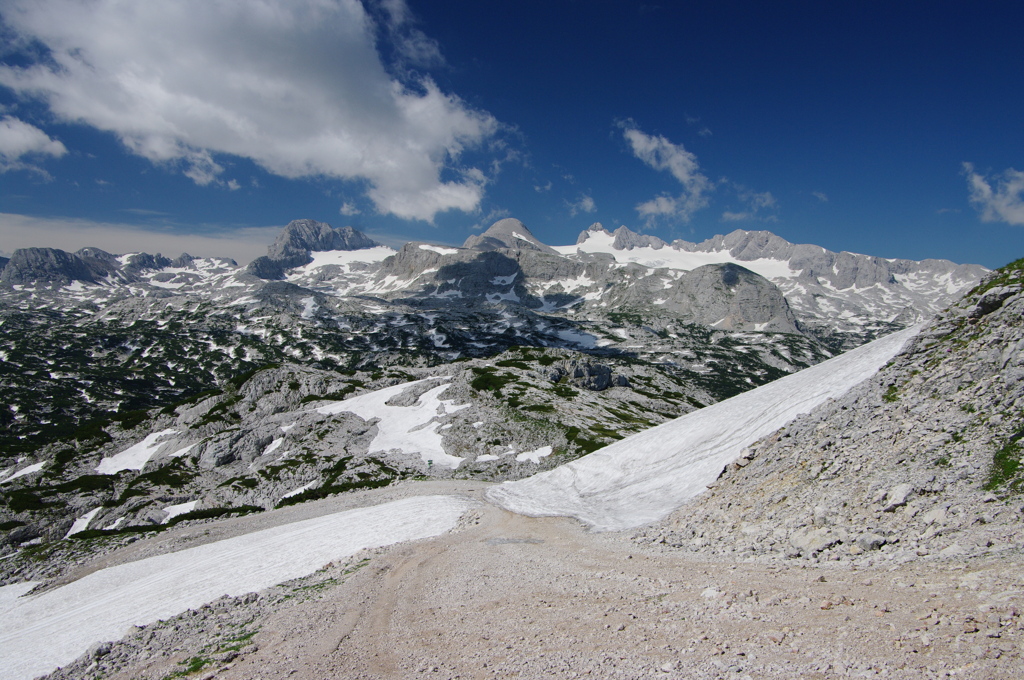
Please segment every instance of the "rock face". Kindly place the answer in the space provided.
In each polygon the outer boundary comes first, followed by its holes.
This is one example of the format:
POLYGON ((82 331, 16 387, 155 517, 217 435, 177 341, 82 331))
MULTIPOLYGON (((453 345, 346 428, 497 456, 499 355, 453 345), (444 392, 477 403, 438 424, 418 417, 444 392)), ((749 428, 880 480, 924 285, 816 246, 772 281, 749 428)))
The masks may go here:
POLYGON ((843 397, 820 408, 749 448, 743 458, 729 467, 711 490, 677 512, 666 522, 638 533, 638 540, 660 542, 679 548, 708 550, 753 559, 793 558, 850 561, 864 565, 881 560, 899 562, 1020 550, 1024 516, 1024 468, 1021 464, 1024 412, 1024 260, 996 272, 955 305, 938 316, 887 368, 843 397))
POLYGON ((99 278, 106 274, 106 270, 96 266, 92 266, 77 255, 53 248, 27 248, 16 250, 0 275, 0 283, 8 285, 22 285, 30 283, 48 283, 64 285, 74 281, 80 281, 93 283, 99 278))
POLYGON ((286 269, 302 266, 312 261, 310 251, 354 250, 377 247, 379 244, 351 227, 336 229, 325 223, 307 219, 291 221, 268 248, 268 255, 257 258, 248 267, 249 273, 264 279, 282 279, 286 269))
POLYGON ((526 227, 520 220, 512 218, 508 218, 497 221, 481 235, 468 237, 462 248, 481 250, 493 250, 500 249, 521 250, 526 249, 555 254, 555 250, 539 241, 526 227))

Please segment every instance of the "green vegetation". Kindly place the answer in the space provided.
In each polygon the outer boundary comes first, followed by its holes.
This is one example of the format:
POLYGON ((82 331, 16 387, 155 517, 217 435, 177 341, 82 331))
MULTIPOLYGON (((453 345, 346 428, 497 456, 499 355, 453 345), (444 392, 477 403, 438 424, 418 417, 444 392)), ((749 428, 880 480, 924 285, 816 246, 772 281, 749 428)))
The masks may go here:
POLYGON ((1021 258, 1007 264, 995 270, 996 276, 989 280, 977 286, 968 293, 968 297, 980 295, 995 287, 1008 285, 1014 283, 1020 283, 1024 277, 1024 258, 1021 258))
POLYGON ((498 394, 505 385, 516 380, 516 376, 509 374, 495 374, 495 367, 482 367, 484 368, 473 367, 472 370, 477 376, 470 382, 470 386, 477 391, 492 391, 498 394))
POLYGON ((895 402, 899 400, 898 388, 894 383, 888 387, 887 391, 883 394, 882 399, 886 402, 891 403, 895 402))
POLYGON ((1020 442, 1020 433, 1016 437, 1012 438, 994 453, 992 466, 987 480, 983 488, 990 491, 1001 489, 1016 493, 1024 492, 1024 469, 1022 469, 1022 448, 1020 442))

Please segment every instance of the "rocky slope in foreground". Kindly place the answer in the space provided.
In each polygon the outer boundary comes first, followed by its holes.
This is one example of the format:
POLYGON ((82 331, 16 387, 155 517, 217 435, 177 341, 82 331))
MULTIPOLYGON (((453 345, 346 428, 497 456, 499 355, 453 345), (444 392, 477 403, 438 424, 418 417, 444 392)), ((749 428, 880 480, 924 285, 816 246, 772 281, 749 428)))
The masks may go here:
POLYGON ((1021 553, 1024 515, 1024 469, 1021 465, 1021 441, 1024 431, 1024 260, 1019 260, 993 273, 959 302, 941 314, 877 376, 754 445, 704 494, 658 525, 639 531, 636 539, 679 549, 754 559, 795 558, 816 561, 851 561, 855 564, 1021 553))

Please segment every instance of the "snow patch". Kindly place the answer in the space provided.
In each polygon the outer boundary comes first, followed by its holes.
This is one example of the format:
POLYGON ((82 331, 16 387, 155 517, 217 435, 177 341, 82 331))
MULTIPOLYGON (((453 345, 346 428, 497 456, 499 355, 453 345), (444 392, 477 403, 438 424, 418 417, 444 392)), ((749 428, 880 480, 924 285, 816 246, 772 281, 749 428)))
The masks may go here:
POLYGON ((449 455, 444 450, 441 436, 437 430, 441 424, 437 418, 468 408, 470 404, 454 405, 452 400, 440 400, 439 395, 449 387, 446 383, 426 391, 412 406, 393 406, 385 403, 414 386, 430 378, 390 387, 325 405, 314 410, 323 415, 331 415, 343 412, 350 412, 367 421, 378 419, 377 426, 378 432, 370 446, 370 453, 397 451, 404 454, 419 454, 424 462, 456 469, 465 458, 449 455))
POLYGON ((111 457, 102 459, 96 471, 102 474, 112 475, 124 470, 141 470, 157 451, 163 446, 164 442, 157 442, 162 437, 178 432, 172 429, 166 429, 149 435, 141 442, 111 457))
POLYGON ((74 521, 73 525, 65 536, 65 539, 73 535, 86 530, 89 524, 102 508, 101 507, 97 507, 87 513, 74 521))
POLYGON ((458 250, 454 248, 449 248, 437 246, 426 244, 420 244, 419 247, 422 250, 434 252, 443 255, 448 255, 457 254, 458 250))
POLYGON ((12 475, 4 479, 0 480, 0 484, 4 484, 20 477, 40 471, 45 465, 45 461, 42 461, 26 467, 16 472, 12 475))
POLYGON ((516 456, 516 460, 520 462, 528 460, 536 464, 540 464, 540 459, 549 455, 553 452, 553 448, 550 446, 545 446, 533 451, 520 453, 516 456))
POLYGON ((491 503, 528 516, 572 516, 600 531, 624 530, 661 519, 704 490, 745 447, 819 405, 842 394, 876 372, 918 331, 918 326, 885 337, 817 365, 619 441, 565 465, 516 482, 507 482, 489 489, 485 496, 491 503))
POLYGON ((121 639, 133 625, 143 626, 201 606, 224 595, 235 597, 312 573, 329 562, 342 560, 361 550, 435 536, 452 529, 473 501, 451 496, 425 496, 331 514, 99 570, 67 585, 30 597, 21 597, 36 584, 24 583, 0 587, 0 680, 29 680, 73 661, 97 641, 121 639))
POLYGON ((175 517, 191 512, 194 510, 199 501, 198 500, 194 500, 185 503, 168 506, 162 509, 167 513, 167 517, 161 523, 166 523, 175 517))

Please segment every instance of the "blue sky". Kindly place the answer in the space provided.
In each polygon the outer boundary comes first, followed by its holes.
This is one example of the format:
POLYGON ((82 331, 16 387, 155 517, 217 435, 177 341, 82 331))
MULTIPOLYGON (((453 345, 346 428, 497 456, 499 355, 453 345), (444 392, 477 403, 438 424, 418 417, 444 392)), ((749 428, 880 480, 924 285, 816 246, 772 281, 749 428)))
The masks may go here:
POLYGON ((545 243, 568 244, 592 222, 696 242, 737 228, 770 230, 791 241, 888 257, 944 258, 994 267, 1024 255, 1024 43, 1018 36, 1024 12, 1011 2, 637 2, 622 0, 363 0, 181 0, 157 3, 105 0, 0 0, 0 252, 30 245, 233 256, 243 262, 259 254, 284 223, 305 217, 356 227, 390 243, 411 239, 457 244, 502 216, 519 217, 545 243))

